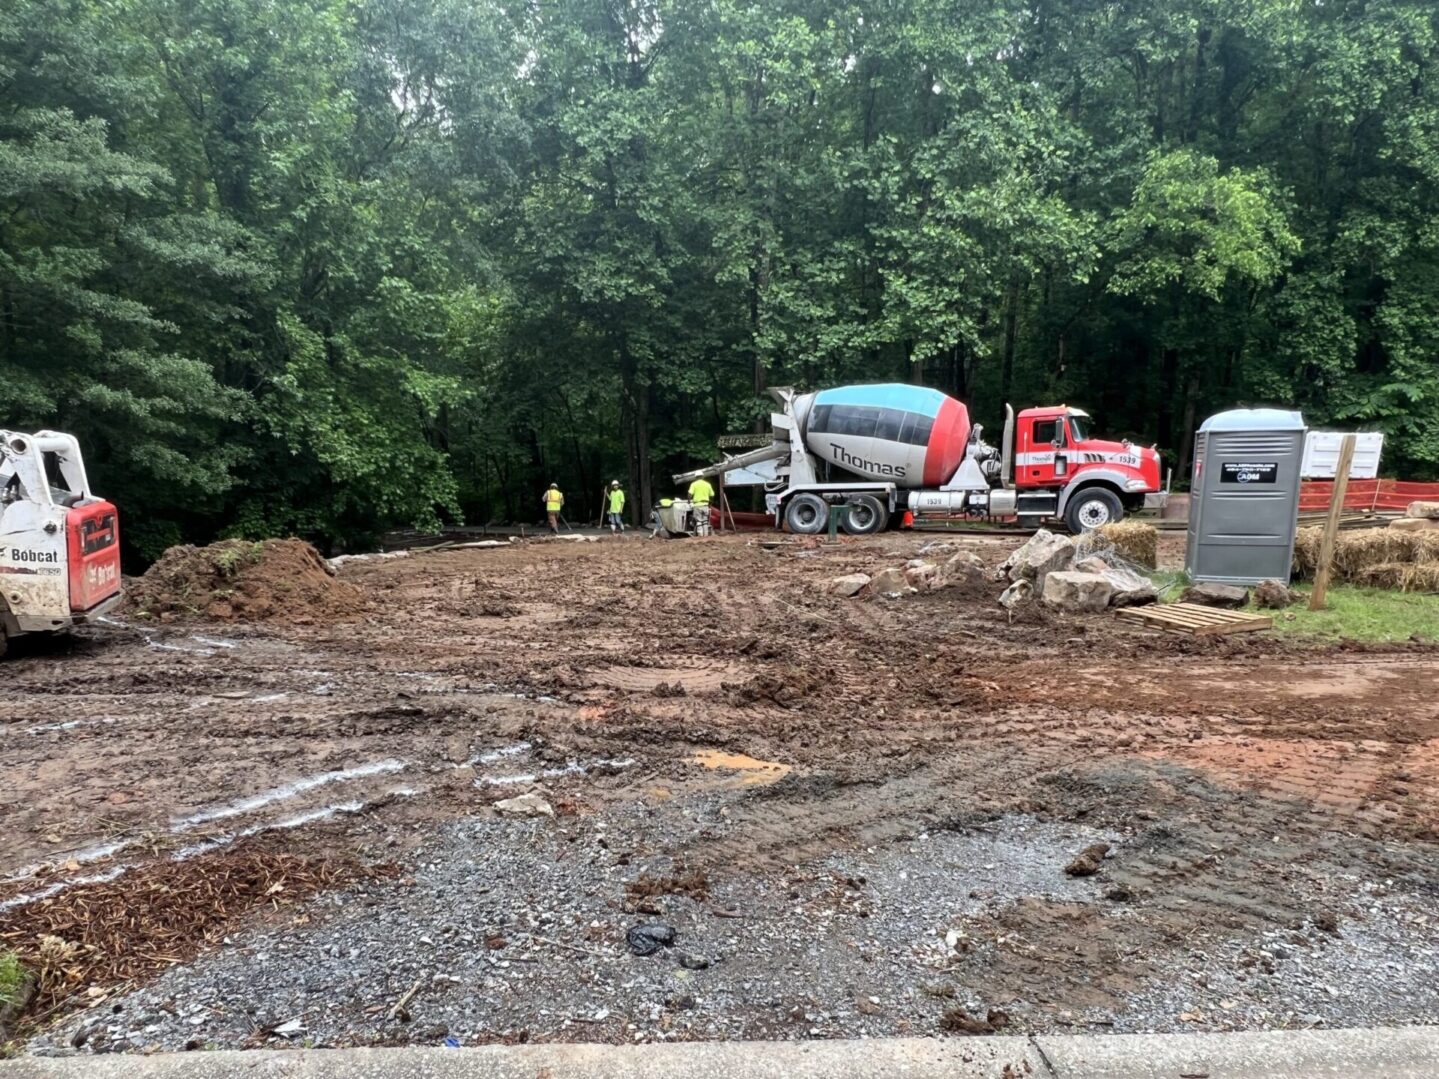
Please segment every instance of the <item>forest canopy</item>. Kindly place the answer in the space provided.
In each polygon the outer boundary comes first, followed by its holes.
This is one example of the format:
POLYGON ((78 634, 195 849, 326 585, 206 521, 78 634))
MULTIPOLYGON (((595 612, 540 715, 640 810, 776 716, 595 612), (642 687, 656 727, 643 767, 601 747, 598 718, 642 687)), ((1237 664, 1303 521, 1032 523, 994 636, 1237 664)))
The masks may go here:
POLYGON ((603 483, 625 480, 632 510, 669 491, 668 473, 712 458, 717 434, 750 429, 768 409, 765 386, 905 379, 952 392, 993 427, 1007 402, 1082 404, 1104 432, 1157 443, 1182 480, 1196 423, 1239 403, 1301 407, 1311 424, 1385 431, 1386 471, 1418 479, 1439 477, 1439 6, 1417 0, 880 0, 876 4, 787 0, 10 0, 0 8, 0 427, 65 429, 83 440, 95 487, 121 505, 133 551, 150 558, 179 539, 287 534, 354 543, 389 527, 536 518, 544 484, 559 481, 576 513, 594 514, 603 483))

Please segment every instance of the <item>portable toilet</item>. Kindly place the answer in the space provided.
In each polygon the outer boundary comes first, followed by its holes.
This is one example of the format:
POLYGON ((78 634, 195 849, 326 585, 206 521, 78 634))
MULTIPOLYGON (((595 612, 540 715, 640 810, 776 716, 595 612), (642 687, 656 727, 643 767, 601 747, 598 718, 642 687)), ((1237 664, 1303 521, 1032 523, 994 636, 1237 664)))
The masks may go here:
POLYGON ((1193 580, 1248 585, 1271 579, 1289 582, 1297 522, 1306 428, 1300 412, 1275 409, 1239 409, 1220 413, 1205 419, 1195 438, 1187 543, 1186 571, 1193 580))

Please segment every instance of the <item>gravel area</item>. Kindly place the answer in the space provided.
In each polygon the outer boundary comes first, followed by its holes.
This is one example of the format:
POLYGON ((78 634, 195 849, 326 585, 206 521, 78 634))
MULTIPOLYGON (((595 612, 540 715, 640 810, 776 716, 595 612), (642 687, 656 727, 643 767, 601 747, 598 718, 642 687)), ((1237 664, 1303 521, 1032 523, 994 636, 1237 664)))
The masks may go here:
MULTIPOLYGON (((1087 903, 1097 897, 1097 884, 1060 872, 1075 851, 1103 836, 1090 829, 1015 818, 973 832, 929 834, 767 878, 746 875, 713 881, 707 899, 665 894, 651 901, 661 913, 626 912, 626 882, 673 873, 673 864, 641 855, 654 812, 636 808, 603 821, 470 819, 452 823, 418 851, 414 874, 395 883, 323 897, 306 910, 304 926, 263 928, 231 938, 216 953, 30 1042, 34 1052, 79 1044, 88 1049, 233 1047, 286 1040, 309 1045, 514 1041, 873 1036, 932 1031, 943 1012, 958 1005, 982 1017, 993 1003, 966 995, 946 979, 965 917, 1030 896, 1087 903), (676 928, 676 943, 651 957, 636 956, 624 944, 627 928, 656 922, 676 928)), ((724 801, 701 798, 680 818, 697 833, 726 829, 724 801)))

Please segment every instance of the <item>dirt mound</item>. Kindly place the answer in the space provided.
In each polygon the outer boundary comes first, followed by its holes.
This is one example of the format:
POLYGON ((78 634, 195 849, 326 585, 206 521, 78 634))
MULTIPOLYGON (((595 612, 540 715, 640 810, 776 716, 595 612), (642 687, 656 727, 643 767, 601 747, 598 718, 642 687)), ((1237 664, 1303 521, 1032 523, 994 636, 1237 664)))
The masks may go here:
POLYGON ((128 590, 128 610, 136 616, 168 621, 190 617, 253 622, 294 622, 351 617, 364 611, 363 595, 355 586, 337 580, 331 567, 310 544, 297 539, 257 541, 227 540, 204 547, 187 545, 171 548, 140 578, 132 582, 128 590))

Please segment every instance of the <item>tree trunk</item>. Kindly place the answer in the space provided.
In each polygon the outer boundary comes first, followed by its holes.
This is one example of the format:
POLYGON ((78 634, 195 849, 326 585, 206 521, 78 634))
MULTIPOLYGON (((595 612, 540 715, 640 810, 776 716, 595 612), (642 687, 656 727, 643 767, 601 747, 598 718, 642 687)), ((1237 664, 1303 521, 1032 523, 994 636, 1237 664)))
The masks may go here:
POLYGON ((637 498, 638 512, 646 512, 654 501, 651 471, 649 417, 651 387, 640 380, 637 361, 631 352, 626 338, 622 335, 619 346, 620 359, 622 419, 628 453, 628 467, 630 490, 637 498))
POLYGON ((1181 434, 1181 440, 1177 450, 1177 462, 1176 471, 1179 476, 1188 476, 1195 426, 1197 402, 1200 386, 1200 380, 1197 372, 1191 372, 1186 383, 1181 434))
POLYGON ((1157 426, 1160 449, 1176 449, 1174 442, 1174 409, 1177 384, 1178 353, 1175 348, 1166 347, 1162 354, 1160 380, 1160 393, 1157 412, 1157 426))
POLYGON ((1001 404, 1010 402, 1017 329, 1017 313, 1019 293, 1019 282, 1017 277, 1012 277, 1006 292, 1004 322, 1004 332, 1001 377, 1001 404))

